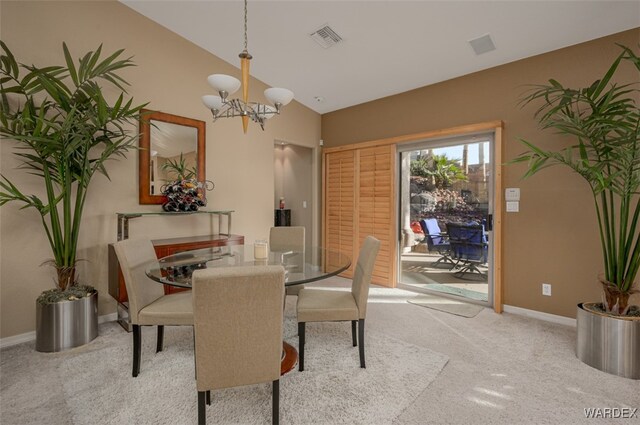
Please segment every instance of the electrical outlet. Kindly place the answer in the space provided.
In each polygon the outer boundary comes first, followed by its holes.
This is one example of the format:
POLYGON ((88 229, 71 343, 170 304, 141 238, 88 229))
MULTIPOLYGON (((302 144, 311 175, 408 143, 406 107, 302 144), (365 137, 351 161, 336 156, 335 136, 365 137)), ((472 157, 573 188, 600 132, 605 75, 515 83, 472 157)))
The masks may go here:
POLYGON ((543 283, 542 286, 542 294, 546 296, 551 296, 552 292, 551 288, 551 284, 545 283, 543 283))

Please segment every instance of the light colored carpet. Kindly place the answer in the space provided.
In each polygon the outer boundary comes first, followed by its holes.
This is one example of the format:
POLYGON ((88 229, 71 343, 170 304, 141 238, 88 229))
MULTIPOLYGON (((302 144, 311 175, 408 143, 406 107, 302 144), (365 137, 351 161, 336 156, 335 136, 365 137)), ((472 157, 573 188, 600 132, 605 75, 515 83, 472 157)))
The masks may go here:
POLYGON ((485 308, 482 306, 454 300, 430 295, 422 295, 417 297, 408 299, 408 302, 416 305, 441 311, 468 318, 474 317, 485 308))
MULTIPOLYGON (((131 336, 110 323, 97 340, 83 348, 52 355, 55 359, 44 372, 53 379, 47 383, 33 377, 42 366, 36 361, 46 354, 26 353, 33 361, 22 365, 30 368, 19 373, 14 371, 10 384, 3 382, 0 395, 2 402, 2 425, 40 423, 53 411, 32 412, 52 406, 41 406, 42 385, 47 385, 50 394, 59 393, 63 400, 47 423, 99 424, 193 424, 197 421, 196 393, 193 359, 193 335, 190 327, 168 327, 165 332, 165 351, 155 354, 155 328, 143 328, 143 352, 140 376, 131 378, 131 336)), ((447 357, 433 351, 368 330, 366 336, 367 369, 359 368, 358 348, 352 347, 350 323, 308 323, 307 328, 307 341, 304 372, 293 371, 281 378, 281 424, 390 424, 435 379, 447 362, 447 357)), ((261 424, 271 422, 271 383, 212 392, 212 405, 207 408, 208 423, 227 424, 261 424)), ((297 347, 297 332, 293 303, 288 303, 285 325, 285 338, 297 347)), ((8 364, 3 357, 3 375, 8 364)))
MULTIPOLYGON (((575 356, 576 328, 505 313, 500 315, 487 308, 471 319, 409 304, 406 300, 417 295, 412 292, 373 286, 370 293, 367 317, 367 328, 371 336, 385 336, 449 356, 449 361, 437 377, 420 393, 412 393, 406 401, 409 405, 392 421, 393 425, 486 425, 581 425, 586 423, 609 424, 635 423, 639 420, 604 419, 585 420, 584 408, 640 408, 640 382, 603 373, 580 362, 575 356)), ((33 352, 33 343, 28 343, 0 350, 0 421, 1 425, 26 424, 74 424, 71 414, 71 403, 62 390, 63 378, 60 374, 60 362, 70 354, 42 354, 33 352)), ((142 366, 142 378, 157 361, 161 366, 169 351, 177 348, 179 334, 166 330, 167 353, 153 355, 153 334, 145 332, 145 355, 142 366)), ((95 386, 119 373, 112 359, 100 358, 99 372, 92 376, 95 386)), ((348 279, 335 278, 308 285, 345 287, 351 285, 348 279)), ((361 416, 359 406, 346 407, 345 420, 361 416)), ((138 385, 130 379, 130 351, 126 353, 126 385, 138 385)), ((122 331, 116 326, 101 327, 102 334, 122 331)), ((387 415, 379 420, 375 419, 366 425, 388 424, 387 415)), ((128 400, 123 408, 129 409, 138 399, 128 400)), ((90 350, 104 349, 105 344, 97 343, 90 350)), ((295 304, 296 297, 287 297, 287 304, 295 304)), ((297 423, 283 418, 282 425, 297 423)), ((347 336, 350 353, 349 329, 343 329, 347 336)), ((263 390, 268 401, 269 389, 267 385, 263 390)), ((373 351, 368 352, 368 363, 372 361, 373 351)), ((223 424, 224 422, 210 419, 208 423, 223 424)), ((195 406, 195 398, 184 406, 195 406)), ((401 363, 404 358, 401 354, 395 363, 401 363)), ((386 374, 395 374, 395 369, 388 369, 386 374)), ((354 352, 353 362, 358 362, 354 352)), ((127 337, 126 346, 131 347, 127 337)), ((270 423, 268 418, 261 423, 270 423)))

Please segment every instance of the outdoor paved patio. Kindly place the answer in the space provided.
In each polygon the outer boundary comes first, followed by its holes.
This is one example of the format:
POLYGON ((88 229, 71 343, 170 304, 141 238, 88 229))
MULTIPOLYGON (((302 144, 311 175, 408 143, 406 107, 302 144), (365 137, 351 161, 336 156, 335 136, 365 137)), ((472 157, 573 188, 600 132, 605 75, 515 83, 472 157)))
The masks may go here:
POLYGON ((481 301, 488 301, 488 282, 486 276, 488 269, 486 265, 480 265, 479 268, 485 276, 475 273, 468 272, 461 278, 455 275, 456 269, 450 270, 451 265, 441 263, 434 267, 434 263, 441 257, 440 254, 430 253, 411 252, 401 255, 401 270, 400 283, 408 285, 420 289, 426 289, 466 297, 472 300, 481 301))

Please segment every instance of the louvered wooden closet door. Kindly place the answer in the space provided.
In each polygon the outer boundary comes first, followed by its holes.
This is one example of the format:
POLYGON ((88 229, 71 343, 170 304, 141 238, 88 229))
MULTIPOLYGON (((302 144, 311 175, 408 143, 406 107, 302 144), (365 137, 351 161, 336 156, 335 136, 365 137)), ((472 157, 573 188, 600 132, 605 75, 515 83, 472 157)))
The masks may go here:
POLYGON ((354 247, 355 233, 354 229, 355 207, 355 151, 351 151, 330 153, 325 156, 325 220, 324 227, 325 239, 324 243, 327 249, 343 252, 353 259, 352 266, 342 275, 351 278, 354 261, 354 247))
POLYGON ((375 265, 371 282, 387 286, 394 286, 395 258, 395 252, 394 231, 395 227, 394 200, 394 146, 381 146, 377 147, 359 149, 357 163, 358 180, 357 203, 357 218, 358 250, 367 236, 371 235, 382 241, 375 265))

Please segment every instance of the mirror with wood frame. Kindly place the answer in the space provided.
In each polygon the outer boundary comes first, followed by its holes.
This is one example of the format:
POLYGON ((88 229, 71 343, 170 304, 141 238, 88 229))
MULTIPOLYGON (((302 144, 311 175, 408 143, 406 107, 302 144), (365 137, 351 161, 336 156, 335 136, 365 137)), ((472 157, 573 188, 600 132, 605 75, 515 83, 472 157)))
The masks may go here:
POLYGON ((162 204, 165 199, 162 193, 162 189, 166 184, 179 178, 179 174, 187 178, 195 177, 198 181, 202 182, 206 181, 205 164, 205 122, 193 119, 156 111, 143 110, 141 113, 139 151, 139 204, 162 204))

